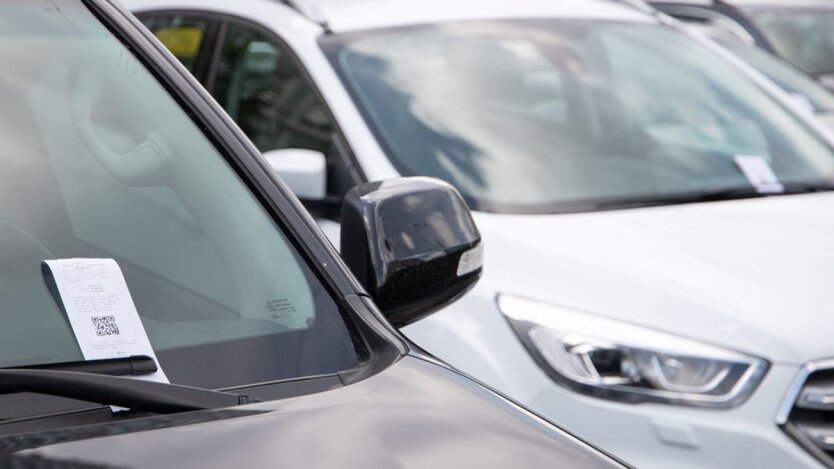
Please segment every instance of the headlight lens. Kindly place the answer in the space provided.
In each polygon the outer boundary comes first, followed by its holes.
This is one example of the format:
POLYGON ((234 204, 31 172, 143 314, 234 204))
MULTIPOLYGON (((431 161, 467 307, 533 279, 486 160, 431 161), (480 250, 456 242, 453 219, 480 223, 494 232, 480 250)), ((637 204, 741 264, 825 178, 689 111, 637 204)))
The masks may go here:
POLYGON ((581 392, 598 397, 633 402, 652 402, 718 408, 734 407, 744 401, 760 382, 768 367, 764 360, 661 332, 545 303, 507 295, 499 295, 498 306, 535 360, 549 376, 559 383, 581 392))

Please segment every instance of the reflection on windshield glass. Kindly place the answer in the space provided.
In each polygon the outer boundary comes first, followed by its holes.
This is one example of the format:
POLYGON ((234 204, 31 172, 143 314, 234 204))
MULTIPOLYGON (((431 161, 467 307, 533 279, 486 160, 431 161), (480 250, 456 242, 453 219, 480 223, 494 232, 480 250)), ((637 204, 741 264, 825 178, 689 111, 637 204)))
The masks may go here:
POLYGON ((455 184, 477 209, 499 211, 550 211, 585 201, 692 192, 744 186, 748 183, 733 161, 736 154, 761 156, 783 181, 819 180, 834 175, 832 151, 785 109, 711 51, 678 32, 661 26, 607 22, 541 20, 533 21, 471 22, 389 30, 326 38, 321 42, 363 109, 395 164, 403 173, 436 176, 455 184))
POLYGON ((90 258, 114 259, 123 273, 143 325, 170 381, 205 387, 223 387, 339 371, 358 364, 350 335, 333 300, 221 155, 152 75, 79 1, 65 0, 47 8, 40 2, 5 2, 0 5, 0 63, 4 63, 0 95, 0 269, 0 367, 83 360, 66 316, 48 290, 41 271, 41 261, 49 259, 90 258))

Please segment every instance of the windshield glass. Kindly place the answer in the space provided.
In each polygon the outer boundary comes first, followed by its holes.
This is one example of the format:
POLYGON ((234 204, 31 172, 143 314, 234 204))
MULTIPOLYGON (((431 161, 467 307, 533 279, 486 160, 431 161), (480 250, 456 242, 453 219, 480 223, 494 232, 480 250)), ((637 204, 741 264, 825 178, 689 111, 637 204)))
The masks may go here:
MULTIPOLYGON (((3 65, 0 92, 0 309, 0 367, 79 361, 83 358, 66 316, 45 283, 40 262, 52 259, 87 258, 115 259, 123 274, 128 288, 164 372, 173 383, 217 388, 335 372, 356 366, 358 361, 348 324, 322 284, 217 149, 144 66, 77 0, 45 2, 3 2, 0 6, 0 61, 3 65)), ((117 324, 107 324, 103 334, 118 334, 117 324)))
POLYGON ((766 76, 783 89, 807 106, 815 112, 829 112, 834 111, 834 96, 827 90, 803 72, 775 56, 760 48, 730 41, 718 41, 725 47, 766 76))
POLYGON ((784 107, 724 59, 687 36, 661 25, 573 19, 450 23, 323 37, 321 44, 399 171, 405 174, 435 176, 455 184, 475 209, 496 212, 541 213, 593 209, 597 202, 751 186, 733 160, 739 155, 754 155, 764 160, 783 182, 819 181, 834 176, 834 156, 830 148, 784 107))
POLYGON ((781 8, 772 10, 758 11, 751 15, 753 20, 780 55, 808 73, 816 75, 834 73, 834 9, 803 9, 781 8))

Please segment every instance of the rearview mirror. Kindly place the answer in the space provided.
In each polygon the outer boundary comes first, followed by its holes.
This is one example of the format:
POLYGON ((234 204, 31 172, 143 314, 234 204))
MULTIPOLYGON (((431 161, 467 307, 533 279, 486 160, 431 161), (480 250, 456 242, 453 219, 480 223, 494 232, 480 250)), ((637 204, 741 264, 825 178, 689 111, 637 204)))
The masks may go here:
POLYGON ((300 200, 323 200, 326 195, 326 156, 318 151, 303 149, 280 149, 264 153, 264 156, 271 167, 287 185, 300 200))
POLYGON ((414 177, 363 184, 350 190, 343 201, 341 215, 341 253, 346 263, 392 324, 401 327, 416 321, 455 301, 472 287, 480 277, 482 269, 482 253, 481 236, 462 197, 450 184, 430 178, 414 177))

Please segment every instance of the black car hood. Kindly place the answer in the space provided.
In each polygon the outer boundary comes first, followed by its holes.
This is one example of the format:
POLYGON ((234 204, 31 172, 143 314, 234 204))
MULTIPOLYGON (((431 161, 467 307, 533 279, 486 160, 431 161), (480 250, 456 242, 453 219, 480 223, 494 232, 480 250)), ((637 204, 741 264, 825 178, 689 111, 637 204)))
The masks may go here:
MULTIPOLYGON (((115 430, 113 435, 76 439, 82 428, 67 429, 71 440, 18 451, 0 462, 19 467, 100 467, 143 468, 175 467, 179 469, 217 467, 335 468, 342 467, 383 468, 537 467, 598 468, 619 466, 603 454, 455 372, 416 357, 407 356, 383 372, 352 385, 322 393, 210 412, 200 412, 199 423, 136 426, 139 420, 107 425, 115 430), (134 425, 126 434, 121 425, 134 425)), ((67 440, 58 432, 51 432, 51 441, 67 440)))

